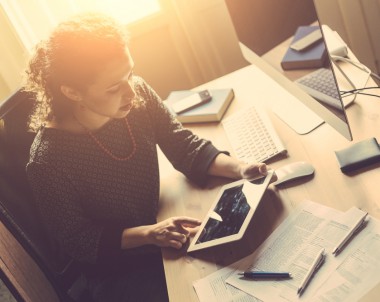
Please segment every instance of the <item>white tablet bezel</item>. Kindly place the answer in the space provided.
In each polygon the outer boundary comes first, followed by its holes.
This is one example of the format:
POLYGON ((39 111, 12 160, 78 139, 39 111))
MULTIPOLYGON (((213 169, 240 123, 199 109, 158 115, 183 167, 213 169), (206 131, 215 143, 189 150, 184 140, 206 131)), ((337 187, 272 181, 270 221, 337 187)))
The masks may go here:
POLYGON ((258 179, 264 179, 261 184, 253 184, 249 182, 253 180, 244 179, 240 180, 224 185, 219 191, 217 197, 216 197, 198 230, 191 242, 187 250, 189 252, 191 252, 231 242, 236 241, 242 238, 250 222, 252 217, 256 210, 267 188, 274 173, 274 170, 269 170, 266 176, 258 179), (214 216, 215 217, 214 209, 221 200, 220 200, 226 190, 235 187, 237 187, 248 182, 247 190, 255 190, 255 195, 251 197, 249 203, 250 209, 243 222, 238 233, 215 239, 206 242, 198 243, 197 242, 203 231, 207 223, 214 216))

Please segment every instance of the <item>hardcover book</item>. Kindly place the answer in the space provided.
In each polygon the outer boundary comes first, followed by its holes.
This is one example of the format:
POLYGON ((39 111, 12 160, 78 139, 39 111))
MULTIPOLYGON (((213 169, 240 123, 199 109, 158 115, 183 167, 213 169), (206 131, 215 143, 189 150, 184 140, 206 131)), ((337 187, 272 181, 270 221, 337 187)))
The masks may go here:
MULTIPOLYGON (((321 39, 308 47, 300 51, 294 50, 289 46, 281 62, 281 65, 284 70, 298 69, 319 68, 323 67, 327 56, 327 51, 323 39, 321 39)), ((291 43, 292 44, 316 30, 319 30, 319 26, 300 26, 297 30, 291 43)))
MULTIPOLYGON (((225 89, 210 89, 212 100, 198 107, 189 110, 179 114, 175 114, 173 110, 172 111, 180 122, 185 123, 212 122, 217 122, 221 120, 223 116, 234 97, 234 92, 232 88, 225 89)), ((176 102, 186 97, 198 92, 199 91, 183 90, 178 91, 172 91, 169 95, 165 102, 171 110, 171 106, 176 102)))

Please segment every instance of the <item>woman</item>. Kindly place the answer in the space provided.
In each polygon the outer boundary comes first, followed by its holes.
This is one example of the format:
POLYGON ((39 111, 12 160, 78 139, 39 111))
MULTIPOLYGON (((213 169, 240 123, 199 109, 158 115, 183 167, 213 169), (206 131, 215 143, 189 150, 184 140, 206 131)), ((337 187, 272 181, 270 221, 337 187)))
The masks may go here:
POLYGON ((211 142, 201 139, 185 128, 172 116, 155 92, 140 77, 133 75, 134 63, 127 46, 127 39, 122 27, 109 17, 95 14, 83 14, 59 24, 47 40, 40 42, 28 66, 26 87, 37 94, 37 104, 29 126, 37 132, 31 151, 26 171, 40 212, 52 240, 60 250, 82 264, 89 290, 95 301, 167 301, 167 295, 160 251, 160 247, 171 247, 179 250, 187 241, 190 234, 201 222, 193 217, 174 217, 158 223, 156 218, 159 195, 159 175, 156 145, 158 145, 176 169, 182 172, 190 179, 200 184, 205 183, 209 175, 228 177, 234 179, 254 177, 266 173, 266 164, 243 164, 216 149, 211 142))

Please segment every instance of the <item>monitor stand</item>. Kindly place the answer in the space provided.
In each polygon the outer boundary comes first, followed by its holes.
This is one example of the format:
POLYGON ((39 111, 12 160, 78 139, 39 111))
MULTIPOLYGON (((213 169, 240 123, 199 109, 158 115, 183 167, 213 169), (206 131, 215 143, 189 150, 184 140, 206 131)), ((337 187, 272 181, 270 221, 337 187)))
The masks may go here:
POLYGON ((270 109, 284 122, 298 134, 307 134, 325 122, 323 119, 302 102, 298 99, 300 98, 304 99, 311 98, 291 81, 281 74, 242 43, 238 42, 244 58, 250 63, 258 67, 266 74, 262 75, 270 77, 274 84, 279 84, 283 90, 281 97, 269 104, 270 109))
POLYGON ((281 100, 281 104, 273 104, 270 109, 285 123, 297 133, 300 134, 306 134, 310 132, 325 122, 321 118, 302 103, 294 97, 289 97, 285 100, 281 100))

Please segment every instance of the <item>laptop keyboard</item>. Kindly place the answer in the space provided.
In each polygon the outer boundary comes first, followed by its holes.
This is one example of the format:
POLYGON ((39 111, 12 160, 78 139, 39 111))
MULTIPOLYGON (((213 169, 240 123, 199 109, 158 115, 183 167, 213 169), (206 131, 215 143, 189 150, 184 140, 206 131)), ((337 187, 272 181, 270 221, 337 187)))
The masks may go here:
MULTIPOLYGON (((335 81, 334 76, 331 70, 326 68, 321 68, 295 81, 299 86, 302 89, 306 92, 311 96, 323 103, 339 110, 342 110, 342 104, 342 100, 340 96, 340 92, 335 81)), ((343 102, 343 105, 346 106, 349 102, 348 98, 346 101, 347 103, 343 102)))
POLYGON ((309 87, 334 98, 339 100, 339 92, 336 85, 334 77, 331 70, 326 68, 321 68, 312 73, 305 76, 298 80, 297 79, 297 83, 303 84, 305 86, 309 87))

